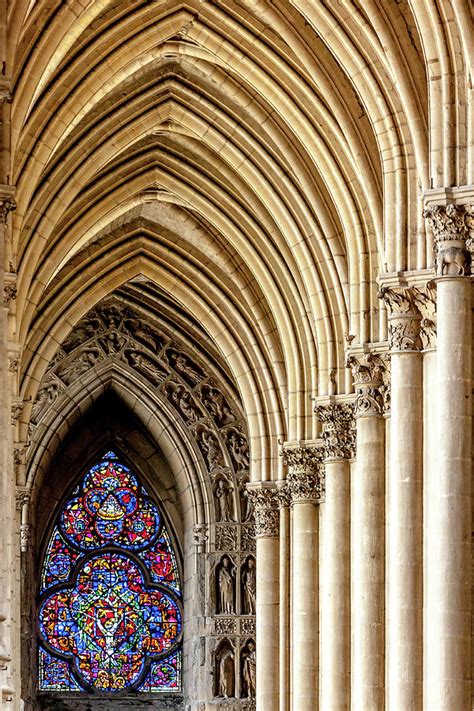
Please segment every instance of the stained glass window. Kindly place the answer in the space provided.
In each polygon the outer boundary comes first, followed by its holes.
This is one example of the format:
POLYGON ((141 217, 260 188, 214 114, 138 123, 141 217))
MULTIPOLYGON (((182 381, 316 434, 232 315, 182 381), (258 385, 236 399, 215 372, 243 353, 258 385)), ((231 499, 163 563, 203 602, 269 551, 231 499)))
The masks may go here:
POLYGON ((182 601, 178 568, 170 537, 158 508, 134 473, 109 450, 85 475, 62 506, 48 543, 42 569, 39 608, 39 689, 45 691, 86 691, 110 694, 135 690, 139 692, 175 692, 181 690, 181 661, 182 601))

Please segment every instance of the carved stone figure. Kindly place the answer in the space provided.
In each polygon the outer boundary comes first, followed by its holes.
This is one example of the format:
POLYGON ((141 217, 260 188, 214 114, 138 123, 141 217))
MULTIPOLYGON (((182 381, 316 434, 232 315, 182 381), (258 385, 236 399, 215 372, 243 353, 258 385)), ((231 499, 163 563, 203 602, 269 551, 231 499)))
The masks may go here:
POLYGON ((224 556, 218 569, 217 577, 218 609, 219 614, 234 614, 235 610, 234 597, 234 576, 230 559, 226 556, 224 556))
POLYGON ((208 384, 204 384, 201 389, 201 398, 205 407, 216 423, 219 428, 236 419, 226 400, 220 391, 216 388, 208 384))
POLYGON ((140 319, 130 318, 125 321, 124 325, 127 330, 136 340, 149 347, 155 353, 162 349, 165 342, 163 337, 159 334, 153 331, 148 324, 144 323, 140 319))
POLYGON ((188 422, 195 422, 203 416, 198 406, 194 403, 190 392, 181 385, 177 385, 173 383, 169 383, 167 389, 167 395, 174 405, 188 422))
POLYGON ((166 371, 163 368, 148 357, 139 351, 131 351, 126 352, 126 356, 127 360, 132 367, 146 376, 152 383, 156 385, 162 382, 167 375, 166 371))
POLYGON ((229 429, 227 435, 227 445, 233 461, 237 470, 248 470, 249 466, 249 452, 246 437, 241 433, 234 429, 229 429))
POLYGON ((239 479, 240 510, 241 514, 241 521, 246 522, 253 521, 254 515, 254 505, 253 501, 251 497, 249 497, 249 493, 246 487, 248 480, 248 476, 244 476, 239 479))
POLYGON ((227 484, 223 479, 219 479, 217 483, 215 491, 217 515, 217 521, 221 522, 232 521, 233 519, 230 506, 229 497, 229 488, 227 484))
POLYGON ((58 369, 58 375, 67 385, 71 384, 75 379, 95 366, 98 361, 102 358, 100 351, 97 347, 85 348, 72 362, 70 362, 58 369))
POLYGON ((100 343, 104 350, 107 355, 113 355, 117 353, 121 350, 123 346, 126 341, 126 339, 117 332, 113 331, 104 337, 98 340, 100 343))
POLYGON ((203 430, 200 437, 201 447, 208 463, 209 471, 213 471, 223 465, 223 456, 216 438, 212 432, 208 430, 203 430))
POLYGON ((250 557, 247 561, 246 565, 243 569, 242 576, 242 590, 243 614, 255 615, 256 589, 256 568, 254 559, 250 557))
POLYGON ((216 686, 217 690, 217 696, 225 698, 233 698, 235 694, 235 667, 234 654, 229 647, 224 647, 219 654, 216 666, 217 678, 217 682, 216 686))
POLYGON ((198 367, 184 354, 180 351, 172 350, 167 351, 169 363, 173 369, 183 377, 194 385, 200 382, 204 377, 204 375, 198 367))
POLYGON ((243 687, 244 695, 247 697, 255 697, 256 693, 256 653, 254 644, 251 640, 242 653, 242 665, 243 687))
POLYGON ((67 353, 69 353, 80 345, 94 336, 100 328, 100 322, 98 318, 94 316, 92 316, 81 321, 74 329, 63 344, 62 347, 67 353))
POLYGON ((32 407, 31 418, 33 422, 37 422, 42 410, 48 406, 57 396, 60 390, 60 385, 54 381, 47 384, 39 390, 37 397, 32 407))

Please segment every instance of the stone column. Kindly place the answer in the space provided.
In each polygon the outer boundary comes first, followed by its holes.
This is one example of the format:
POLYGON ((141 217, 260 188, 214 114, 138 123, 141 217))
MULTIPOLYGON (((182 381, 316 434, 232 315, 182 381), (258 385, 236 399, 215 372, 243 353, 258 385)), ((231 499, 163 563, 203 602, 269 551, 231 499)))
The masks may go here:
POLYGON ((351 559, 352 675, 351 708, 355 711, 383 711, 385 705, 384 696, 384 680, 385 672, 384 647, 385 605, 384 596, 385 574, 385 461, 384 381, 386 365, 381 356, 369 353, 351 354, 348 360, 352 369, 356 391, 355 407, 357 454, 351 489, 351 559))
POLYGON ((321 563, 320 586, 321 642, 321 711, 347 711, 350 707, 351 654, 350 583, 350 515, 351 461, 354 457, 355 441, 354 409, 352 403, 334 403, 315 408, 318 418, 323 424, 323 433, 325 464, 325 502, 321 509, 321 563))
POLYGON ((3 298, 3 308, 0 308, 0 474, 0 545, 0 688, 2 692, 2 703, 13 694, 11 690, 12 669, 10 663, 12 655, 12 640, 11 627, 13 614, 11 592, 14 574, 14 563, 13 554, 16 534, 13 517, 14 495, 15 489, 12 474, 11 432, 11 396, 9 388, 7 347, 8 331, 8 308, 12 299, 16 297, 16 289, 5 277, 6 247, 8 243, 8 215, 16 206, 13 196, 15 192, 11 186, 0 185, 0 292, 3 298))
POLYGON ((423 631, 423 493, 422 489, 423 465, 423 377, 420 330, 422 316, 416 305, 416 290, 396 283, 399 278, 391 279, 392 284, 381 288, 379 296, 385 300, 389 313, 389 332, 391 371, 390 454, 387 481, 387 580, 386 625, 387 688, 386 701, 387 711, 398 711, 402 709, 420 709, 422 702, 423 631))
POLYGON ((474 226, 474 205, 437 204, 426 207, 424 214, 433 230, 436 250, 437 316, 437 345, 436 476, 429 480, 435 485, 429 493, 431 505, 430 529, 426 533, 434 542, 427 550, 430 588, 426 590, 426 611, 429 621, 429 638, 425 640, 425 709, 442 709, 446 711, 457 711, 470 708, 471 641, 470 556, 471 518, 471 421, 472 408, 471 377, 472 318, 471 307, 471 256, 465 244, 474 226))
POLYGON ((286 482, 280 482, 278 493, 280 508, 280 640, 280 711, 290 711, 290 669, 291 665, 290 644, 290 599, 291 565, 290 507, 291 497, 286 482))
POLYGON ((257 667, 256 690, 256 711, 274 711, 279 708, 279 605, 280 601, 279 580, 279 504, 278 491, 275 484, 270 483, 248 484, 249 495, 252 499, 255 512, 257 568, 256 593, 256 651, 257 667))
POLYGON ((322 462, 322 450, 314 447, 285 448, 284 455, 288 470, 287 482, 291 494, 292 506, 292 547, 291 551, 292 575, 292 664, 291 695, 293 711, 315 711, 319 704, 319 509, 324 493, 324 474, 322 462))

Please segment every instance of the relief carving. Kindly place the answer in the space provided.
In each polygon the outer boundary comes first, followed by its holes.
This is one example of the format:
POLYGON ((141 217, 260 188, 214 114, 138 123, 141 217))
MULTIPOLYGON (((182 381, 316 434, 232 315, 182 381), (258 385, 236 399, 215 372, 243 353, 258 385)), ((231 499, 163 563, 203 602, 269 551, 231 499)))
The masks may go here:
POLYGON ((190 391, 188 390, 181 384, 170 381, 166 385, 164 389, 167 398, 180 413, 187 422, 194 423, 203 417, 203 414, 198 406, 194 401, 190 391))
POLYGON ((56 398, 64 388, 63 385, 55 381, 49 381, 39 391, 32 407, 31 420, 34 424, 38 422, 41 411, 46 409, 56 398))
POLYGON ((131 317, 125 320, 124 323, 124 327, 133 338, 143 345, 149 348, 152 352, 157 353, 162 350, 166 342, 165 338, 160 334, 153 330, 150 326, 139 319, 131 317))
POLYGON ((215 531, 216 545, 216 550, 236 550, 237 546, 237 534, 236 527, 231 525, 216 525, 215 531))
POLYGON ((224 458, 216 435, 209 429, 204 427, 196 428, 196 440, 199 448, 207 464, 208 470, 212 472, 223 467, 224 465, 224 458))
POLYGON ((149 357, 142 351, 132 350, 129 349, 125 351, 124 355, 126 360, 131 367, 141 373, 155 386, 159 385, 168 375, 167 371, 160 364, 149 357))
POLYGON ((249 469, 249 452, 247 439, 242 432, 235 428, 230 428, 227 430, 226 437, 227 447, 234 465, 236 471, 247 470, 249 469))
POLYGON ((98 340, 103 349, 106 355, 113 356, 120 352, 127 340, 116 331, 113 331, 98 340))
POLYGON ((170 367, 174 369, 186 382, 192 386, 194 386, 206 377, 204 373, 184 352, 174 349, 168 349, 166 353, 170 367))
POLYGON ((90 316, 80 321, 67 338, 62 345, 62 349, 68 354, 87 341, 94 337, 99 331, 101 327, 101 323, 94 311, 90 316))
POLYGON ((255 523, 250 524, 246 524, 241 526, 241 550, 244 551, 254 552, 256 549, 256 530, 255 523))
POLYGON ((235 416, 222 393, 215 387, 212 384, 208 383, 202 386, 200 392, 201 400, 206 409, 213 419, 219 428, 224 426, 235 420, 235 416))
POLYGON ((85 373, 96 365, 97 362, 103 360, 103 355, 97 347, 93 346, 82 349, 78 355, 73 360, 59 366, 56 373, 61 380, 67 385, 71 384, 81 375, 85 373))

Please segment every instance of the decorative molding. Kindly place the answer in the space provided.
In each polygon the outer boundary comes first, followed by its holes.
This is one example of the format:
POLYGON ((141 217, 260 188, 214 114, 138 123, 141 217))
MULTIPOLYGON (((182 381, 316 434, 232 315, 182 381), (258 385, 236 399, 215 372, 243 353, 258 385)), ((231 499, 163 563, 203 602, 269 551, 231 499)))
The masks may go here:
POLYGON ((4 296, 3 300, 4 306, 8 308, 12 301, 16 300, 17 296, 17 285, 10 283, 4 285, 4 296))
POLYGON ((360 353, 350 352, 347 357, 347 366, 351 368, 354 381, 355 392, 354 413, 355 418, 371 416, 380 416, 389 411, 390 407, 390 391, 389 362, 387 356, 381 353, 364 352, 360 353))
POLYGON ((355 407, 353 403, 331 403, 326 405, 320 405, 316 406, 315 411, 318 419, 323 425, 322 437, 324 444, 325 459, 335 459, 337 460, 354 458, 356 446, 356 426, 354 416, 355 407))
POLYGON ((255 513, 255 532, 256 538, 267 537, 279 537, 279 508, 278 489, 273 485, 267 486, 263 485, 257 486, 253 484, 248 485, 249 496, 252 502, 255 513))
POLYGON ((456 204, 450 203, 448 204, 431 204, 426 206, 423 212, 423 216, 428 222, 434 235, 436 258, 435 256, 436 273, 437 277, 452 276, 469 276, 471 272, 471 259, 472 239, 470 235, 474 229, 474 204, 456 204))
POLYGON ((325 475, 323 462, 324 456, 324 447, 297 446, 284 448, 282 454, 284 461, 288 468, 287 485, 291 498, 291 505, 298 503, 311 503, 318 504, 324 501, 325 487, 325 475))

